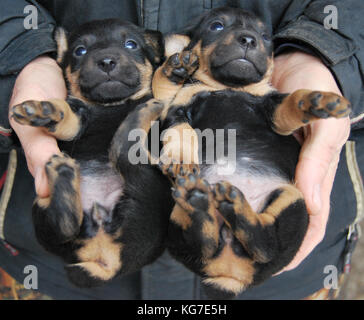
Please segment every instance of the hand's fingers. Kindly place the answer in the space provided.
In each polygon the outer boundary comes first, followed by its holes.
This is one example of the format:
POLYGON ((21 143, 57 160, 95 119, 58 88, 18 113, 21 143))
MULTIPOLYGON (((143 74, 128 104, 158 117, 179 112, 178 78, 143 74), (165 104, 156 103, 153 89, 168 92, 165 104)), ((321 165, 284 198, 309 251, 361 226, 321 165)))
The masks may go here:
MULTIPOLYGON (((11 111, 11 107, 27 100, 45 100, 53 98, 65 99, 67 92, 61 68, 58 65, 55 60, 45 56, 37 58, 31 62, 21 71, 16 80, 9 106, 11 111)), ((52 155, 60 153, 57 143, 55 138, 48 135, 40 128, 25 126, 18 124, 9 116, 10 123, 17 135, 21 143, 24 150, 29 170, 35 179, 35 186, 37 194, 41 197, 45 197, 49 195, 48 184, 44 168, 45 164, 52 155)))
POLYGON ((33 147, 33 152, 30 154, 25 151, 26 156, 29 170, 34 177, 35 189, 38 196, 42 198, 49 196, 49 189, 47 176, 45 170, 45 165, 54 154, 60 154, 58 147, 50 144, 46 149, 39 149, 37 145, 33 147), (35 155, 37 152, 38 151, 38 155, 35 155))
POLYGON ((44 169, 45 168, 39 167, 35 169, 34 180, 35 185, 36 193, 40 198, 44 198, 49 196, 50 191, 49 189, 47 177, 44 169))
POLYGON ((296 168, 296 180, 297 186, 303 194, 310 214, 319 214, 324 202, 329 201, 332 185, 326 184, 324 189, 323 185, 329 169, 335 171, 341 150, 349 135, 350 131, 350 120, 346 118, 344 119, 330 119, 318 121, 307 127, 305 131, 306 135, 305 140, 300 153, 300 158, 296 168))
POLYGON ((34 182, 37 195, 41 197, 47 197, 49 194, 48 181, 45 172, 45 165, 53 154, 60 154, 57 142, 55 138, 43 132, 40 128, 36 128, 28 126, 23 126, 19 133, 26 159, 29 171, 33 176, 35 180, 34 182))

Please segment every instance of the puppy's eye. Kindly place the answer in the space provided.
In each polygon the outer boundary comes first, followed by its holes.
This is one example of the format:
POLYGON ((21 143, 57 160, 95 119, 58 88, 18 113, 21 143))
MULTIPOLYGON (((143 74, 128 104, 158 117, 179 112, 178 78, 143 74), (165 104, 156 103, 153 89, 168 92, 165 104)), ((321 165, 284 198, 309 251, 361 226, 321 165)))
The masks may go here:
POLYGON ((210 26, 210 30, 213 31, 220 31, 224 29, 224 25, 221 22, 217 21, 215 22, 213 22, 210 26))
POLYGON ((125 43, 125 48, 130 49, 132 50, 137 48, 138 47, 137 43, 133 40, 127 40, 125 43))
POLYGON ((271 40, 269 35, 264 33, 263 35, 262 33, 262 37, 264 41, 270 41, 271 40))
POLYGON ((74 51, 74 55, 78 57, 85 55, 87 52, 87 50, 85 46, 81 45, 79 46, 77 46, 74 51))

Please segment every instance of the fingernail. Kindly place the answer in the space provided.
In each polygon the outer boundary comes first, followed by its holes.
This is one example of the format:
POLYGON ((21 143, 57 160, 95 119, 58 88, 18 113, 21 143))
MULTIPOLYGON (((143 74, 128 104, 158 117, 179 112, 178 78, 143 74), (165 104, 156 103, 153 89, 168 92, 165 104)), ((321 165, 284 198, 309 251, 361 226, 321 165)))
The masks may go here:
POLYGON ((318 211, 320 210, 322 205, 321 198, 321 186, 320 184, 316 184, 313 189, 313 202, 315 206, 316 206, 318 211))

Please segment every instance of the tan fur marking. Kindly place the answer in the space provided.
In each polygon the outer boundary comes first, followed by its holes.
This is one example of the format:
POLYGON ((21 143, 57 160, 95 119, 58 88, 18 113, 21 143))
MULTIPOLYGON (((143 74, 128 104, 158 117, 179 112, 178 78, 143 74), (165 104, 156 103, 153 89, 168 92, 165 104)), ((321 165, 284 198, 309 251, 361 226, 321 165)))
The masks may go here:
POLYGON ((191 218, 187 212, 182 208, 178 205, 176 204, 174 207, 170 217, 171 220, 178 225, 184 230, 186 230, 192 225, 192 221, 191 218))
POLYGON ((263 225, 270 225, 274 223, 275 219, 279 216, 281 212, 292 204, 301 199, 304 199, 302 194, 294 185, 288 184, 286 186, 282 187, 283 191, 278 198, 274 200, 272 204, 264 211, 264 213, 258 215, 259 222, 263 225))
POLYGON ((215 242, 215 246, 204 246, 202 249, 202 253, 203 257, 211 257, 216 251, 219 241, 219 226, 217 222, 216 218, 214 218, 214 222, 208 221, 210 220, 205 220, 202 227, 202 232, 205 238, 207 239, 211 239, 215 242))
MULTIPOLYGON (((171 127, 164 132, 162 138, 164 146, 162 150, 162 154, 161 158, 164 159, 174 160, 179 163, 192 164, 199 164, 198 151, 198 137, 194 129, 187 123, 182 123, 171 127)), ((167 163, 166 160, 162 162, 167 163)))
POLYGON ((86 97, 85 98, 81 92, 79 84, 79 75, 80 71, 79 70, 74 72, 74 73, 71 72, 71 68, 72 67, 68 66, 65 71, 66 78, 68 82, 69 86, 70 95, 84 102, 89 105, 93 105, 92 104, 86 97))
POLYGON ((243 244, 247 243, 248 237, 245 231, 241 229, 237 229, 234 233, 234 234, 239 241, 243 244))
POLYGON ((154 74, 152 82, 152 89, 154 98, 168 102, 172 100, 183 85, 184 84, 177 84, 169 80, 163 72, 163 66, 159 68, 158 68, 154 74))
POLYGON ((275 126, 275 130, 280 134, 284 135, 288 135, 304 125, 302 122, 303 116, 303 112, 298 107, 299 101, 301 100, 311 92, 310 90, 298 90, 286 97, 283 101, 277 108, 275 112, 273 121, 275 126))
POLYGON ((208 261, 208 263, 203 270, 208 276, 208 278, 203 280, 204 283, 209 284, 213 284, 222 289, 226 289, 235 293, 238 293, 245 289, 248 285, 252 283, 255 269, 251 260, 246 258, 242 258, 235 255, 230 246, 225 246, 221 253, 217 258, 208 261))
POLYGON ((190 40, 188 36, 176 34, 166 36, 165 41, 165 55, 167 58, 171 56, 176 53, 182 52, 185 47, 189 44, 190 40))
POLYGON ((299 128, 304 126, 320 118, 309 111, 312 107, 317 110, 326 112, 326 116, 338 118, 347 117, 350 113, 350 103, 345 98, 330 92, 321 92, 302 89, 294 92, 285 98, 281 104, 277 108, 273 116, 274 128, 277 133, 284 135, 288 135, 299 128), (318 93, 321 98, 317 98, 316 105, 313 105, 312 101, 318 93), (331 108, 327 107, 331 104, 331 108))
MULTIPOLYGON (((219 226, 218 226, 216 218, 215 217, 213 222, 206 220, 203 224, 202 231, 205 236, 214 240, 216 244, 218 244, 219 238, 219 226)), ((214 217, 214 216, 210 214, 210 216, 214 217)))
POLYGON ((55 107, 60 111, 62 111, 64 116, 62 120, 56 125, 54 132, 48 132, 57 138, 57 139, 66 141, 71 140, 77 135, 80 129, 80 120, 75 114, 70 107, 66 101, 58 99, 47 100, 55 107))
POLYGON ((64 57, 64 54, 67 52, 68 48, 68 43, 66 33, 64 29, 60 27, 58 27, 55 32, 55 40, 57 44, 57 56, 56 60, 59 64, 63 61, 64 57))
POLYGON ((108 280, 114 277, 121 268, 123 263, 120 260, 120 253, 122 249, 122 244, 114 242, 114 238, 104 232, 104 231, 101 227, 100 229, 95 237, 82 241, 83 247, 77 251, 77 255, 83 263, 75 264, 83 267, 93 276, 104 280, 108 280))
POLYGON ((229 45, 233 42, 235 38, 234 34, 231 34, 227 36, 223 43, 225 45, 229 45))
POLYGON ((249 203, 245 200, 242 205, 239 203, 235 203, 234 205, 234 209, 237 215, 241 215, 244 216, 245 220, 246 218, 250 224, 255 226, 257 223, 257 214, 251 207, 249 203))
POLYGON ((51 200, 51 198, 49 197, 43 198, 37 197, 35 200, 35 202, 39 207, 43 209, 47 209, 49 207, 51 200))
MULTIPOLYGON (((241 200, 240 198, 236 199, 231 199, 229 195, 232 185, 229 182, 225 181, 220 181, 222 182, 218 183, 224 187, 224 191, 221 195, 217 184, 215 187, 216 200, 219 201, 225 200, 225 197, 231 202, 233 203, 234 209, 235 214, 238 216, 240 215, 252 225, 254 226, 258 223, 257 214, 251 207, 247 200, 245 199, 241 200)), ((229 222, 222 216, 225 222, 230 226, 229 222)))
POLYGON ((145 60, 144 64, 140 64, 136 63, 136 65, 139 71, 141 77, 139 90, 135 94, 130 97, 131 100, 137 100, 149 94, 151 94, 151 87, 153 72, 153 68, 150 62, 146 59, 145 60))

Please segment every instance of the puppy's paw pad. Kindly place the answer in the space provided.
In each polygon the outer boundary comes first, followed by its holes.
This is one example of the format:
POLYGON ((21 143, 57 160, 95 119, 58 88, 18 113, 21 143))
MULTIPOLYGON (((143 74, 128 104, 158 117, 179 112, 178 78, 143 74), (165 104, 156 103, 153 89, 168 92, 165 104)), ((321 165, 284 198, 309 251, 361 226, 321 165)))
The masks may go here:
POLYGON ((336 94, 330 92, 326 92, 314 91, 309 94, 304 99, 300 100, 298 104, 298 108, 304 112, 304 118, 302 119, 303 123, 308 123, 312 117, 320 119, 325 119, 330 117, 339 118, 348 116, 351 112, 351 107, 349 101, 343 97, 336 94))
POLYGON ((55 105, 48 101, 40 101, 30 100, 22 103, 13 107, 11 111, 12 112, 11 116, 12 116, 14 120, 21 124, 34 126, 37 127, 46 127, 51 131, 54 126, 61 121, 64 117, 63 111, 57 109, 55 105))
POLYGON ((70 181, 74 179, 78 175, 79 169, 77 162, 73 159, 64 154, 59 155, 53 155, 47 163, 46 162, 45 169, 50 183, 54 182, 58 177, 62 177, 70 181))
POLYGON ((163 174, 168 176, 174 179, 178 176, 183 176, 187 175, 191 173, 196 176, 200 174, 200 169, 198 165, 196 164, 192 164, 176 163, 178 162, 172 160, 171 162, 166 164, 162 162, 159 163, 159 168, 163 173, 163 174))
POLYGON ((230 222, 230 216, 239 213, 243 213, 246 205, 246 200, 243 194, 239 189, 229 183, 229 182, 223 181, 215 184, 213 190, 215 200, 216 204, 216 207, 223 216, 230 222))
POLYGON ((199 61, 198 57, 194 52, 190 51, 184 51, 182 52, 173 54, 167 61, 167 63, 164 69, 165 74, 170 78, 184 80, 188 79, 195 71, 199 65, 199 61))
POLYGON ((177 176, 175 183, 176 186, 172 194, 176 202, 189 212, 193 212, 195 209, 200 210, 207 211, 212 200, 212 196, 210 186, 206 180, 200 178, 196 175, 192 174, 181 176, 177 176))

